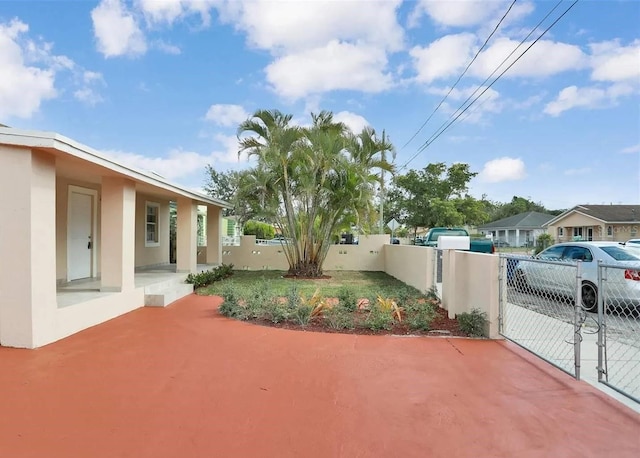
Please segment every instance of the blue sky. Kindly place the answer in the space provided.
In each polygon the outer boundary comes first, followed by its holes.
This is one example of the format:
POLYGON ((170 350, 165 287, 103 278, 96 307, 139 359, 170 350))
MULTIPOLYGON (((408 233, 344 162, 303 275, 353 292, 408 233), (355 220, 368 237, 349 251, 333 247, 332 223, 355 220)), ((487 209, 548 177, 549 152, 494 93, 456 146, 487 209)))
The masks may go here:
MULTIPOLYGON (((224 170, 248 167, 247 161, 237 159, 236 125, 258 108, 275 108, 292 114, 297 123, 307 124, 310 111, 328 110, 356 130, 368 123, 380 133, 384 128, 397 148, 397 164, 402 167, 532 29, 557 2, 517 1, 497 32, 440 109, 411 143, 404 147, 453 84, 510 5, 512 1, 319 1, 206 0, 0 1, 0 122, 18 128, 54 131, 91 146, 127 164, 155 172, 193 189, 203 186, 205 164, 224 170)), ((407 168, 421 168, 431 162, 467 162, 479 175, 471 182, 471 195, 508 202, 514 194, 542 202, 551 210, 586 203, 640 203, 640 1, 581 1, 471 107, 451 128, 408 163, 407 168)), ((572 3, 565 0, 544 24, 542 30, 572 3)))

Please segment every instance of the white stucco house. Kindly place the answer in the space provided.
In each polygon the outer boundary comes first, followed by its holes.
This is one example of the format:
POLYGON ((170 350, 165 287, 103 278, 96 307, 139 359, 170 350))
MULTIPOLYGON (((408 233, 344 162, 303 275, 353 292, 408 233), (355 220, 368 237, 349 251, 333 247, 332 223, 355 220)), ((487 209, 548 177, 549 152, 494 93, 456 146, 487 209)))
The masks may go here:
POLYGON ((206 233, 208 242, 204 258, 207 264, 221 264, 221 210, 229 204, 172 184, 156 175, 135 170, 110 160, 93 149, 55 133, 19 130, 0 126, 0 302, 0 345, 27 348, 42 346, 145 305, 165 305, 191 292, 191 286, 183 283, 188 273, 197 271, 198 206, 206 207, 206 233), (176 264, 169 264, 169 208, 171 201, 177 204, 176 264))

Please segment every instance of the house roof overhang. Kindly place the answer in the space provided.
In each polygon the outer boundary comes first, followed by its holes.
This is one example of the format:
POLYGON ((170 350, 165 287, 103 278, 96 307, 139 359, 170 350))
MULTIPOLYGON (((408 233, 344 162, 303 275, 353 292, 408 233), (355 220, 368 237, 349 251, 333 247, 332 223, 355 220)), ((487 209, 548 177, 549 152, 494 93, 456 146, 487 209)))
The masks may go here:
POLYGON ((124 165, 108 158, 98 151, 71 139, 53 132, 31 131, 0 127, 0 144, 32 149, 46 152, 65 159, 70 168, 83 162, 99 168, 107 175, 124 177, 141 184, 144 188, 157 190, 174 197, 184 197, 192 200, 201 205, 211 205, 226 208, 232 208, 230 203, 199 193, 168 181, 159 176, 124 165))

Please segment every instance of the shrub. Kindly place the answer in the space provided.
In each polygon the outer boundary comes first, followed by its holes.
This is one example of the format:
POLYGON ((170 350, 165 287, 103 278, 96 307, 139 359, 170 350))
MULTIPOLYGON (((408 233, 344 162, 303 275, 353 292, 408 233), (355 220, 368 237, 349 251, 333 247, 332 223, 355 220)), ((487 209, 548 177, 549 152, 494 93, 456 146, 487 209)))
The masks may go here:
POLYGON ((391 310, 381 307, 374 298, 369 298, 369 312, 363 324, 365 328, 375 331, 384 330, 391 330, 394 320, 391 310))
POLYGON ((261 222, 257 221, 247 221, 244 226, 244 235, 255 235, 257 239, 272 239, 275 235, 275 230, 273 226, 266 223, 261 222))
POLYGON ((345 310, 352 312, 356 311, 358 307, 358 298, 353 289, 346 287, 342 287, 338 292, 339 305, 345 310))
POLYGON ((293 309, 299 304, 300 300, 300 294, 298 286, 295 282, 289 288, 287 292, 286 300, 286 304, 288 308, 293 309))
POLYGON ((268 282, 264 280, 260 280, 251 285, 248 289, 244 298, 245 306, 245 315, 242 319, 256 319, 265 317, 265 308, 269 308, 269 303, 273 302, 277 300, 270 288, 268 282))
POLYGON ((325 312, 324 317, 328 324, 330 328, 337 330, 350 329, 355 328, 354 321, 353 311, 345 308, 341 304, 330 309, 325 312))
POLYGON ((436 286, 434 284, 429 290, 426 295, 427 300, 434 301, 439 304, 440 300, 436 286))
POLYGON ((230 317, 238 317, 238 315, 242 313, 242 308, 239 304, 240 299, 241 295, 239 290, 236 286, 230 283, 223 287, 220 295, 224 299, 219 309, 220 313, 225 316, 230 317))
POLYGON ((300 303, 295 308, 292 313, 292 317, 296 323, 302 326, 307 326, 312 318, 313 306, 307 303, 300 303))
POLYGON ((400 304, 404 306, 405 306, 410 303, 415 296, 415 290, 412 288, 407 286, 399 289, 397 295, 397 299, 400 304))
POLYGON ((470 312, 457 315, 457 320, 459 324, 460 330, 471 336, 481 337, 485 335, 485 327, 488 321, 486 313, 475 308, 470 312))
POLYGON ((376 299, 376 303, 377 307, 381 308, 382 310, 390 312, 393 318, 400 322, 402 321, 402 313, 403 309, 391 298, 383 298, 382 296, 378 295, 376 299))
POLYGON ((413 330, 427 331, 431 328, 431 324, 436 316, 435 306, 430 302, 416 302, 411 308, 407 309, 405 320, 409 327, 413 330))
POLYGON ((273 298, 264 304, 263 303, 262 314, 262 318, 263 318, 275 324, 279 323, 284 322, 289 318, 289 312, 284 304, 282 304, 278 298, 273 298))
POLYGON ((185 280, 187 284, 193 284, 196 289, 227 278, 233 274, 233 264, 223 264, 213 269, 194 274, 190 273, 185 280))
POLYGON ((538 254, 539 253, 554 243, 554 240, 550 234, 542 234, 537 238, 536 242, 535 251, 534 249, 534 254, 538 254))

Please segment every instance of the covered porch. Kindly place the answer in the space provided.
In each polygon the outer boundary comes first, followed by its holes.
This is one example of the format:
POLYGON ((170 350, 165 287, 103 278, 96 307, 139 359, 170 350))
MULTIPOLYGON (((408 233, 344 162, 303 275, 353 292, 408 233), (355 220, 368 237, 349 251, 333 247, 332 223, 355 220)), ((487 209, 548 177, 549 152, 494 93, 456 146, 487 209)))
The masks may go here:
POLYGON ((192 286, 184 283, 186 276, 203 268, 198 265, 198 206, 206 208, 207 223, 199 232, 205 232, 209 242, 202 262, 212 266, 221 264, 221 210, 227 204, 172 184, 156 175, 135 170, 114 162, 85 146, 55 134, 0 129, 0 212, 11 217, 4 218, 0 249, 11 262, 11 267, 5 266, 0 277, 0 345, 31 348, 47 344, 145 305, 164 306, 192 292, 192 286), (174 235, 176 260, 170 265, 170 240, 174 235))

